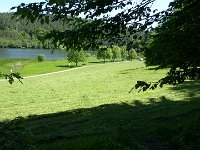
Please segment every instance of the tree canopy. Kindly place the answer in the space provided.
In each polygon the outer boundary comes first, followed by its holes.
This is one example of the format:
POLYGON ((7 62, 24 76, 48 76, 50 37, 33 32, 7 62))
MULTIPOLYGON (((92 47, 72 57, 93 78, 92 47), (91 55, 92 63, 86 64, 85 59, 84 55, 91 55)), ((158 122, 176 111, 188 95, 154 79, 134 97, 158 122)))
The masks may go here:
POLYGON ((135 33, 142 30, 143 30, 152 25, 154 21, 157 21, 165 13, 163 12, 155 13, 155 11, 152 12, 150 7, 155 0, 143 0, 139 3, 132 2, 131 0, 99 0, 95 1, 89 0, 69 0, 65 1, 61 0, 50 0, 45 2, 25 4, 23 3, 17 7, 13 7, 13 9, 16 9, 15 15, 22 19, 26 18, 28 21, 33 22, 39 20, 43 23, 49 23, 49 14, 53 15, 52 21, 62 21, 64 24, 73 25, 72 28, 68 29, 64 31, 60 31, 55 29, 46 34, 45 39, 51 39, 55 47, 61 45, 65 45, 67 49, 71 48, 76 49, 82 49, 86 50, 100 47, 103 41, 107 41, 111 45, 116 45, 123 44, 124 39, 128 38, 132 39, 137 37, 139 35, 135 33), (109 13, 115 11, 116 13, 114 16, 109 13))
POLYGON ((159 26, 152 32, 152 37, 150 40, 148 48, 145 51, 146 61, 147 65, 160 65, 160 67, 169 67, 171 68, 166 77, 162 78, 162 79, 155 83, 151 83, 139 82, 135 87, 138 88, 140 84, 144 91, 149 88, 153 89, 159 85, 162 87, 165 84, 172 84, 174 85, 182 83, 187 79, 192 79, 192 80, 196 79, 200 77, 200 27, 200 0, 176 0, 170 4, 171 13, 167 16, 161 21, 159 26))

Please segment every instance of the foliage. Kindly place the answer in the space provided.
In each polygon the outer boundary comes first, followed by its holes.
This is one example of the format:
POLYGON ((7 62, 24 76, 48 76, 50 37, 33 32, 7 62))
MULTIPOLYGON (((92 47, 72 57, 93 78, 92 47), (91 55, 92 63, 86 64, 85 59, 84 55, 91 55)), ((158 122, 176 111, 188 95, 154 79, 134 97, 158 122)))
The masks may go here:
POLYGON ((111 51, 112 49, 112 59, 114 63, 115 59, 122 57, 121 56, 121 51, 120 47, 114 45, 114 47, 113 45, 111 51))
POLYGON ((68 52, 67 56, 67 60, 70 62, 75 62, 77 67, 78 63, 79 62, 85 62, 86 57, 85 52, 86 51, 80 50, 81 51, 70 49, 68 52))
POLYGON ((23 2, 21 5, 11 8, 18 10, 13 14, 21 19, 26 19, 31 22, 35 22, 37 19, 43 23, 49 23, 50 20, 48 15, 51 14, 53 17, 52 22, 57 21, 61 21, 68 25, 72 25, 74 26, 64 31, 60 31, 56 29, 51 30, 50 32, 46 34, 45 39, 51 39, 55 47, 59 47, 59 45, 64 45, 67 49, 71 48, 76 49, 82 49, 87 50, 90 48, 99 48, 105 40, 109 45, 121 44, 124 45, 124 39, 128 39, 136 37, 140 35, 134 34, 139 30, 143 30, 150 26, 155 21, 159 20, 162 16, 163 12, 156 13, 155 11, 152 12, 150 7, 155 0, 143 0, 139 3, 135 3, 130 0, 126 1, 107 0, 103 1, 93 1, 87 0, 79 1, 77 0, 73 1, 52 0, 45 2, 25 4, 23 2), (119 10, 117 14, 113 16, 109 15, 108 13, 115 10, 119 10), (82 19, 80 17, 81 14, 85 14, 82 19))
POLYGON ((138 58, 137 57, 137 51, 136 53, 135 49, 131 49, 130 51, 129 49, 128 55, 128 59, 131 60, 138 58))
POLYGON ((200 1, 196 0, 188 1, 190 0, 176 0, 170 3, 170 7, 171 11, 161 22, 159 26, 155 29, 151 31, 151 37, 149 40, 149 47, 145 50, 146 64, 149 65, 160 65, 160 68, 167 67, 171 68, 166 77, 161 79, 155 83, 151 83, 139 84, 142 82, 137 82, 136 88, 142 87, 140 88, 144 90, 148 89, 146 85, 151 89, 156 89, 154 88, 158 86, 162 87, 165 84, 171 84, 176 85, 182 83, 187 79, 193 80, 199 78, 200 74, 200 52, 199 37, 200 17, 200 11, 199 9, 200 5, 200 1))
POLYGON ((126 47, 122 47, 121 50, 121 57, 122 61, 126 60, 128 56, 128 53, 126 49, 124 48, 126 47))
POLYGON ((163 19, 159 26, 155 30, 152 36, 152 40, 149 44, 149 48, 145 52, 146 57, 147 61, 147 65, 161 65, 162 67, 171 66, 176 68, 180 67, 181 68, 194 67, 199 66, 199 38, 199 32, 198 32, 200 24, 199 25, 200 17, 199 18, 200 11, 199 9, 200 3, 198 0, 191 0, 193 1, 185 0, 176 0, 170 4, 172 11, 170 15, 163 19))
POLYGON ((88 53, 85 53, 86 58, 93 56, 90 54, 92 53, 86 52, 88 53))
MULTIPOLYGON (((63 27, 63 24, 60 22, 49 22, 49 24, 42 24, 38 21, 33 22, 35 23, 29 23, 27 26, 27 21, 25 20, 18 20, 15 18, 12 19, 13 13, 0 13, 0 48, 4 48, 8 47, 13 48, 51 48, 54 46, 50 43, 52 42, 48 40, 42 43, 43 37, 46 33, 55 28, 61 30, 64 28, 68 28, 67 26, 63 27)), ((51 20, 51 15, 50 18, 51 20)))
POLYGON ((112 48, 107 48, 106 52, 105 50, 106 54, 106 58, 110 60, 112 59, 114 54, 113 55, 113 51, 112 48))
POLYGON ((103 59, 104 60, 104 64, 106 59, 107 58, 106 51, 108 49, 104 48, 100 48, 97 53, 97 59, 103 59))
POLYGON ((195 68, 191 67, 191 68, 180 69, 175 68, 171 68, 169 72, 166 74, 168 75, 162 78, 156 82, 150 83, 148 83, 144 81, 137 81, 137 84, 135 85, 135 89, 139 89, 139 91, 145 91, 149 89, 151 89, 153 90, 158 87, 158 86, 162 88, 165 84, 177 85, 182 83, 188 78, 193 80, 197 78, 198 80, 200 77, 200 72, 199 68, 195 68))
POLYGON ((18 117, 11 121, 8 121, 0 122, 0 136, 1 134, 0 141, 0 149, 10 150, 9 149, 17 150, 31 148, 34 146, 29 143, 33 142, 33 140, 31 137, 30 131, 29 130, 28 132, 24 126, 24 120, 22 117, 18 117))
POLYGON ((5 74, 1 72, 0 73, 0 77, 2 77, 6 79, 6 81, 7 79, 9 83, 12 84, 13 84, 14 80, 14 78, 15 78, 22 83, 21 79, 24 79, 18 74, 20 73, 15 73, 11 72, 10 74, 5 74))
POLYGON ((103 59, 104 60, 104 64, 106 60, 107 59, 111 60, 113 55, 112 50, 111 48, 108 48, 104 46, 100 48, 97 53, 97 58, 99 59, 103 59))
POLYGON ((42 62, 46 60, 46 56, 44 54, 40 54, 40 56, 39 54, 37 58, 38 62, 42 62))

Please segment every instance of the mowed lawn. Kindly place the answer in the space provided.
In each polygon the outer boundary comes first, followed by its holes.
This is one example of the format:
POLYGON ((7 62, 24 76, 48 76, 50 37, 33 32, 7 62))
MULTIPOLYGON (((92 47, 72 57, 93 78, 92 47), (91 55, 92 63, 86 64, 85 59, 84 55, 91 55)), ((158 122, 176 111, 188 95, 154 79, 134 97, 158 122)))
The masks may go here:
POLYGON ((37 149, 45 150, 48 149, 54 150, 77 149, 83 149, 87 150, 92 149, 182 149, 198 149, 198 140, 200 136, 199 132, 200 104, 199 98, 200 92, 200 85, 199 81, 191 82, 187 81, 185 84, 174 87, 167 85, 152 91, 142 92, 138 93, 138 90, 133 89, 129 94, 129 92, 138 80, 152 81, 156 81, 166 75, 167 69, 156 70, 156 67, 145 67, 144 62, 136 60, 134 61, 89 65, 57 74, 23 79, 23 84, 17 81, 12 85, 4 80, 0 82, 1 91, 0 92, 0 120, 11 119, 20 116, 25 117, 25 127, 29 129, 33 134, 34 139, 37 149))
MULTIPOLYGON (((68 64, 68 62, 66 59, 56 60, 47 60, 43 62, 38 62, 37 59, 27 59, 9 58, 0 58, 0 71, 4 73, 10 73, 11 69, 12 69, 13 72, 19 72, 21 76, 30 76, 35 75, 42 74, 59 71, 68 69, 73 68, 75 67, 75 63, 71 63, 70 67, 68 64)), ((88 57, 85 63, 78 63, 79 68, 83 64, 90 65, 94 63, 98 63, 103 60, 99 60, 95 57, 88 57)))
MULTIPOLYGON (((106 64, 99 64, 65 72, 62 73, 39 77, 23 79, 23 84, 17 81, 13 85, 9 85, 8 81, 1 81, 1 88, 0 95, 1 93, 0 108, 0 119, 8 119, 13 118, 19 116, 26 116, 36 114, 43 114, 69 110, 73 109, 82 108, 87 108, 110 103, 130 102, 135 99, 139 99, 145 102, 146 98, 152 97, 156 98, 164 95, 166 96, 171 93, 165 88, 153 91, 149 91, 144 93, 138 93, 136 89, 129 93, 130 89, 133 87, 137 80, 156 81, 161 77, 165 75, 167 70, 162 70, 156 71, 150 68, 145 68, 144 62, 136 61, 131 62, 110 63, 106 64)), ((179 99, 178 95, 169 95, 179 99)))

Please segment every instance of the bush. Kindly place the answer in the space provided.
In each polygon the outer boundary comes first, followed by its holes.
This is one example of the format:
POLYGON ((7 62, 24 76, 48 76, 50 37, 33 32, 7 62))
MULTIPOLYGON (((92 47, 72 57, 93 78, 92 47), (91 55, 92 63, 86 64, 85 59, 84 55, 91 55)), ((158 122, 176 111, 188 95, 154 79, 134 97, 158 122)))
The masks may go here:
POLYGON ((121 56, 121 51, 120 47, 116 46, 113 46, 111 50, 112 52, 112 59, 114 63, 115 59, 122 57, 121 56))
POLYGON ((128 54, 128 60, 138 59, 137 58, 137 52, 133 49, 131 49, 128 54))
POLYGON ((127 50, 123 47, 121 49, 121 57, 122 61, 126 60, 128 56, 128 54, 127 50))
POLYGON ((38 58, 38 62, 42 62, 46 60, 46 56, 44 54, 40 54, 39 56, 38 54, 37 60, 38 58))
POLYGON ((87 58, 93 56, 89 53, 85 53, 85 55, 87 58))

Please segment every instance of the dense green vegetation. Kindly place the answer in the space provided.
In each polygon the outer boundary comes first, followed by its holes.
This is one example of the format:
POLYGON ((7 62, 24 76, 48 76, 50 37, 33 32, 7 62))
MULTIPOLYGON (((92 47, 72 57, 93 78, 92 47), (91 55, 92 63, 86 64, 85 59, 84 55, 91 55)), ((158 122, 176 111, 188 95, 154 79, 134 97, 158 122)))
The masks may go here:
MULTIPOLYGON (((50 41, 47 41, 43 43, 41 42, 42 38, 45 33, 51 31, 49 30, 58 29, 63 30, 64 28, 63 24, 60 22, 52 22, 47 25, 48 24, 41 24, 41 22, 37 21, 33 23, 30 23, 30 21, 27 25, 28 20, 17 20, 17 18, 13 18, 12 20, 13 14, 11 13, 0 13, 0 48, 3 47, 3 48, 7 47, 14 48, 49 48, 53 47, 53 46, 50 41)), ((65 28, 67 28, 66 25, 65 28)))
POLYGON ((165 84, 172 84, 174 85, 183 83, 184 81, 188 79, 192 80, 200 78, 200 67, 199 69, 200 63, 200 35, 199 31, 200 23, 200 0, 176 0, 171 2, 169 6, 169 12, 160 22, 159 26, 155 29, 151 31, 151 36, 148 40, 148 46, 145 51, 146 61, 146 65, 160 65, 160 67, 169 67, 171 68, 167 76, 161 79, 156 83, 151 84, 150 82, 149 84, 142 82, 140 82, 141 87, 145 90, 149 88, 153 89, 158 86, 162 86, 165 84))
POLYGON ((154 66, 146 68, 143 62, 139 61, 132 61, 130 62, 111 63, 92 65, 78 69, 51 75, 41 77, 29 78, 23 80, 23 84, 17 83, 10 85, 5 81, 1 81, 1 102, 0 116, 1 120, 8 119, 12 119, 18 116, 24 116, 22 127, 24 126, 26 132, 31 131, 31 144, 35 145, 38 149, 115 149, 154 149, 158 148, 173 149, 198 149, 199 132, 194 132, 199 130, 199 105, 199 82, 188 82, 177 87, 168 86, 160 89, 143 93, 138 93, 136 89, 130 93, 128 93, 132 86, 130 83, 134 84, 137 80, 144 79, 148 81, 155 81, 164 76, 168 70, 164 69, 156 71, 154 66))

